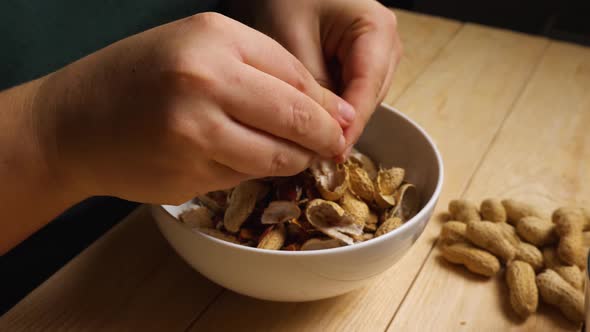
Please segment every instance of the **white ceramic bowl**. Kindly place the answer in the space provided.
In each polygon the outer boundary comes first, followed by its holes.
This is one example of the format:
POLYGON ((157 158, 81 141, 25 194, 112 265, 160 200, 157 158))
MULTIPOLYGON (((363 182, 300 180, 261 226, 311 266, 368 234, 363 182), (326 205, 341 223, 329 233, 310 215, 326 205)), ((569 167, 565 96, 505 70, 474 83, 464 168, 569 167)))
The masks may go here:
POLYGON ((258 249, 225 242, 190 229, 179 223, 176 218, 185 206, 153 206, 153 214, 163 234, 180 256, 203 275, 220 285, 239 293, 261 299, 277 301, 308 301, 336 296, 364 286, 374 277, 382 273, 392 266, 407 252, 423 231, 432 214, 440 193, 443 180, 443 164, 439 153, 432 139, 418 125, 396 110, 382 104, 374 114, 356 147, 385 166, 399 166, 405 168, 407 180, 416 185, 421 197, 421 209, 417 215, 395 230, 383 236, 355 245, 316 251, 274 251, 258 249))

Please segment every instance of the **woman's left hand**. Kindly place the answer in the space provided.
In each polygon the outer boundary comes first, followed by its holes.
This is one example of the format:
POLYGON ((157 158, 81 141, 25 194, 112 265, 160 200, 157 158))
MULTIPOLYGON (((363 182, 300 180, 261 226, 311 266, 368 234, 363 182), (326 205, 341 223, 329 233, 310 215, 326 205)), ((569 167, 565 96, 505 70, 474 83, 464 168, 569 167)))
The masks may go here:
POLYGON ((250 23, 256 28, 274 38, 298 58, 314 76, 317 81, 336 92, 353 106, 357 114, 354 122, 344 130, 348 148, 347 153, 358 139, 377 105, 384 99, 391 83, 393 74, 402 54, 402 46, 397 30, 397 22, 394 13, 374 0, 261 0, 260 6, 256 6, 257 13, 250 23))

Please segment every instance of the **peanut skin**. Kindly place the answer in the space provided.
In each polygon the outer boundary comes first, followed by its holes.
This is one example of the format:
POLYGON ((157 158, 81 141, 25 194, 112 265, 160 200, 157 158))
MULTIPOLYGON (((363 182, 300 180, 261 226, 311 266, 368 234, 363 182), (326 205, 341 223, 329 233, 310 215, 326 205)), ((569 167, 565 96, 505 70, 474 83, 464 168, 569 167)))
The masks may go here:
POLYGON ((535 278, 535 273, 531 265, 522 261, 516 260, 509 263, 506 270, 506 279, 510 293, 510 302, 512 307, 517 314, 522 317, 525 318, 536 311, 538 306, 538 291, 535 278))
POLYGON ((499 224, 487 221, 483 221, 479 222, 472 222, 467 224, 466 233, 466 237, 474 244, 496 255, 504 261, 507 262, 515 258, 516 252, 516 247, 507 234, 505 229, 499 224))
POLYGON ((464 265, 469 271, 485 276, 490 277, 496 274, 500 268, 500 264, 497 258, 493 255, 484 250, 479 249, 468 243, 457 243, 450 245, 443 245, 440 247, 443 257, 448 261, 452 263, 464 265))
POLYGON ((480 221, 481 219, 477 207, 473 202, 466 200, 461 199, 459 200, 452 200, 449 204, 448 209, 454 220, 455 220, 467 223, 473 221, 480 221))
POLYGON ((491 198, 482 201, 480 208, 480 212, 483 220, 495 222, 506 222, 507 218, 506 211, 500 200, 491 198))
POLYGON ((529 216, 520 219, 516 223, 516 230, 519 236, 524 240, 538 247, 543 246, 557 242, 558 239, 555 230, 555 225, 551 221, 533 216, 529 216))
POLYGON ((583 293, 575 288, 564 280, 561 276, 551 269, 548 269, 536 277, 536 281, 542 300, 547 303, 558 307, 567 318, 574 322, 581 322, 585 320, 584 297, 583 293))

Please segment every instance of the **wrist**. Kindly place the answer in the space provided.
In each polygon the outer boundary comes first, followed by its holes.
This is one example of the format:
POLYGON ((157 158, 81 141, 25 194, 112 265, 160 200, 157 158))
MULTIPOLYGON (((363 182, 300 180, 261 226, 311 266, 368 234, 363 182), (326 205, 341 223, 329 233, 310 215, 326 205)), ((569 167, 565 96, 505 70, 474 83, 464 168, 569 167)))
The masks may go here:
POLYGON ((31 160, 35 160, 37 165, 35 169, 37 181, 48 189, 48 194, 55 195, 56 199, 69 206, 90 196, 77 184, 76 175, 68 165, 66 160, 60 156, 60 151, 58 143, 58 118, 60 113, 59 109, 63 106, 62 101, 67 97, 60 94, 53 79, 53 73, 27 84, 26 105, 23 115, 28 119, 23 120, 27 129, 27 134, 32 138, 30 156, 31 160))

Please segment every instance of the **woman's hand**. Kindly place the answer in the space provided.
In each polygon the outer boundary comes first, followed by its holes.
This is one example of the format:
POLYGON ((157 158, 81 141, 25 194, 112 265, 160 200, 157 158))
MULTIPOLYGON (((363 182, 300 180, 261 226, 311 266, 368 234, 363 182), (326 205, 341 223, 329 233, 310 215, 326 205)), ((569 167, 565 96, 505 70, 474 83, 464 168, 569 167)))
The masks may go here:
POLYGON ((396 19, 393 12, 373 0, 259 0, 256 6, 250 5, 254 10, 249 21, 254 27, 276 39, 299 59, 322 85, 336 91, 356 109, 357 117, 345 133, 348 149, 356 142, 375 108, 384 98, 390 85, 395 68, 401 56, 402 48, 396 28, 396 19))
MULTIPOLYGON (((111 195, 137 201, 159 203, 180 203, 198 194, 234 186, 244 180, 257 177, 293 175, 305 169, 313 156, 318 155, 328 158, 341 155, 346 147, 343 129, 355 120, 352 107, 339 97, 321 86, 297 59, 271 38, 227 17, 213 13, 203 13, 150 30, 115 43, 43 79, 36 100, 33 114, 43 153, 57 176, 83 195, 111 195)), ((345 95, 356 101, 353 90, 345 95)))

